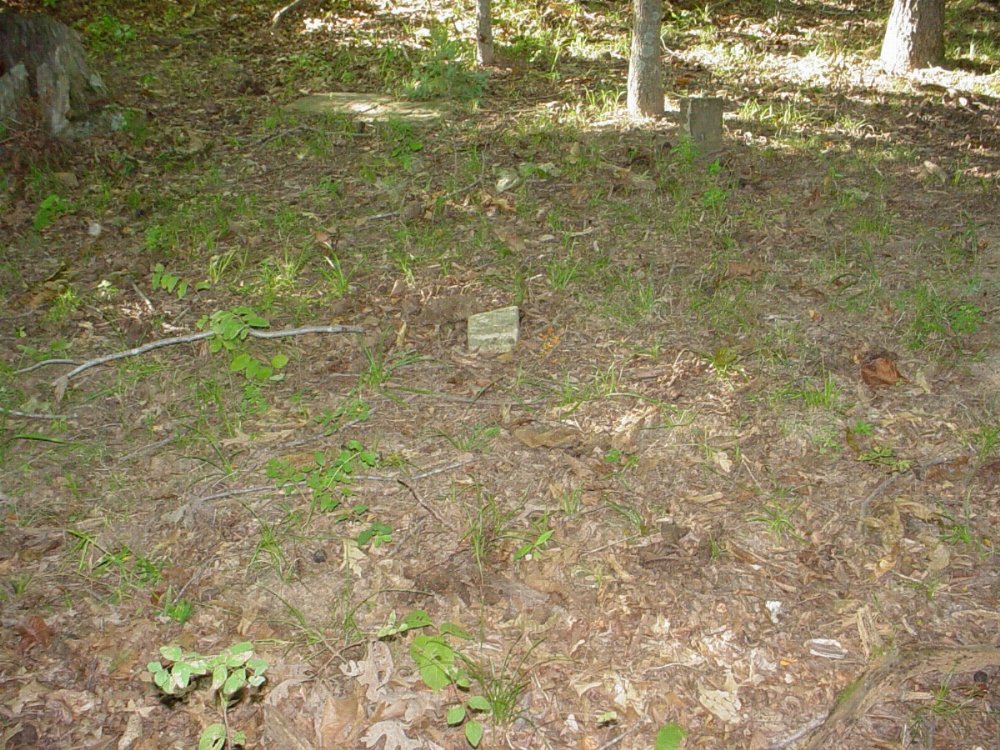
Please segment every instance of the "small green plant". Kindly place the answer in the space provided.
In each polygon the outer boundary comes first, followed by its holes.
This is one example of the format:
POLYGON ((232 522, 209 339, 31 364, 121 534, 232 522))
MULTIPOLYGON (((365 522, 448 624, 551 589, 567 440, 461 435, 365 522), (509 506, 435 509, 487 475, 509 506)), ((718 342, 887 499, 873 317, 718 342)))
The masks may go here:
POLYGON ((762 512, 750 516, 750 522, 763 524, 775 537, 780 539, 789 536, 798 541, 804 541, 803 537, 797 532, 791 518, 792 513, 798 508, 798 503, 790 506, 772 500, 767 504, 762 512))
POLYGON ((884 466, 888 468, 893 472, 903 472, 909 470, 912 465, 912 460, 902 459, 897 456, 894 447, 877 444, 873 444, 871 448, 865 451, 860 452, 857 457, 858 461, 878 466, 884 466))
POLYGON ((224 349, 231 353, 229 371, 235 373, 243 373, 246 378, 253 381, 281 381, 285 376, 277 371, 284 368, 289 358, 283 354, 274 355, 269 363, 265 363, 242 349, 251 329, 260 329, 269 327, 269 322, 255 312, 252 308, 241 306, 226 310, 220 310, 201 318, 196 325, 200 329, 208 328, 215 334, 209 346, 211 352, 216 353, 224 349))
POLYGON ((340 298, 346 295, 350 289, 350 285, 351 273, 345 270, 341 260, 337 255, 333 254, 322 257, 330 269, 321 269, 320 273, 329 286, 330 293, 336 298, 340 298))
POLYGON ((203 730, 199 740, 198 750, 221 750, 228 745, 232 747, 245 745, 246 739, 245 732, 230 729, 228 719, 228 711, 244 692, 261 687, 266 678, 264 674, 268 666, 266 661, 256 656, 252 643, 244 642, 233 645, 215 656, 204 656, 195 652, 186 652, 179 646, 165 646, 160 648, 161 660, 149 662, 146 667, 156 685, 165 695, 182 697, 195 688, 202 678, 210 676, 209 691, 214 693, 223 722, 210 724, 203 730))
POLYGON ((466 101, 480 99, 489 76, 484 72, 471 70, 462 60, 471 58, 471 49, 467 42, 459 39, 452 39, 446 26, 437 23, 430 29, 430 48, 422 54, 423 60, 418 66, 414 75, 404 87, 406 95, 410 98, 420 100, 444 98, 466 101))
POLYGON ((680 725, 674 722, 670 722, 660 727, 655 737, 653 746, 654 750, 679 750, 684 739, 687 735, 687 731, 680 725))
MULTIPOLYGON (((172 294, 176 294, 178 299, 184 299, 189 289, 189 282, 177 275, 166 270, 162 263, 156 263, 153 271, 151 275, 151 285, 154 290, 162 290, 172 294)), ((208 289, 212 286, 207 280, 196 282, 194 287, 195 291, 200 291, 208 289)))
POLYGON ((370 543, 372 547, 377 548, 392 541, 392 527, 383 522, 375 521, 358 535, 357 542, 360 548, 370 543))
POLYGON ((335 409, 325 409, 315 420, 322 428, 324 435, 332 435, 349 423, 365 422, 370 418, 371 408, 367 402, 357 397, 350 397, 340 402, 335 409))
POLYGON ((51 193, 42 200, 35 214, 33 221, 33 228, 37 231, 41 231, 53 224, 57 219, 73 210, 73 204, 68 201, 57 194, 51 193))
POLYGON ((83 305, 83 300, 78 290, 72 286, 68 286, 60 291, 53 301, 51 306, 46 312, 44 318, 47 322, 58 323, 65 321, 83 305))
POLYGON ((365 370, 359 375, 359 387, 379 391, 384 390, 396 371, 402 368, 414 365, 423 359, 420 355, 412 352, 387 354, 380 350, 365 346, 362 350, 367 365, 365 370))
POLYGON ((1000 423, 995 424, 981 426, 973 435, 973 444, 976 449, 978 462, 984 462, 992 456, 1000 445, 1000 423))
MULTIPOLYGON (((313 457, 313 462, 304 466, 296 466, 284 459, 272 459, 266 466, 266 475, 275 481, 280 489, 289 495, 296 487, 304 486, 312 491, 312 507, 322 512, 332 512, 340 507, 344 499, 352 494, 353 474, 359 466, 375 467, 379 460, 376 452, 366 449, 358 440, 350 440, 335 454, 316 452, 313 457)), ((364 506, 357 506, 340 518, 345 519, 363 510, 364 506)))
POLYGON ((101 52, 112 51, 120 54, 136 38, 136 31, 128 24, 122 22, 110 15, 104 14, 86 25, 84 30, 90 38, 94 49, 101 52))
POLYGON ((650 526, 646 519, 637 508, 627 505, 617 503, 609 499, 605 498, 604 503, 611 509, 620 515, 639 535, 644 536, 650 532, 650 526))
POLYGON ((501 427, 494 425, 474 425, 466 435, 452 436, 442 431, 437 432, 443 437, 458 451, 473 453, 488 453, 493 440, 500 434, 501 427))
POLYGON ((175 598, 172 593, 172 589, 168 588, 162 599, 163 614, 167 617, 181 625, 185 624, 193 614, 194 606, 192 602, 185 598, 175 598))

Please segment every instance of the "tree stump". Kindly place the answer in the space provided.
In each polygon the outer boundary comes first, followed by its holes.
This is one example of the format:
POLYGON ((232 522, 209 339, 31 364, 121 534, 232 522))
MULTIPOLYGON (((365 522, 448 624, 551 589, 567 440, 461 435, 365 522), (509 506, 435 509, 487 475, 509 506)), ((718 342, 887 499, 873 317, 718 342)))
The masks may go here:
POLYGON ((44 128, 51 136, 63 138, 72 135, 71 121, 89 111, 98 97, 106 94, 106 89, 99 75, 89 67, 79 35, 72 29, 48 16, 0 13, 0 120, 9 127, 30 124, 22 120, 28 109, 25 105, 29 97, 36 100, 44 128))

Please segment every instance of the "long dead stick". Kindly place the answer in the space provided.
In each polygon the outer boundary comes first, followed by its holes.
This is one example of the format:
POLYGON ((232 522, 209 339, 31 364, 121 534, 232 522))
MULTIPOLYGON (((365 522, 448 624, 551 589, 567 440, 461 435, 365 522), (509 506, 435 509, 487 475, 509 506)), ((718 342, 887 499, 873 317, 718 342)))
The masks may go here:
MULTIPOLYGON (((106 355, 88 360, 53 381, 57 394, 64 392, 69 380, 88 369, 109 362, 139 355, 163 347, 185 343, 191 343, 214 337, 216 333, 211 330, 199 333, 168 338, 155 341, 127 350, 106 355)), ((249 328, 246 332, 250 337, 264 339, 280 338, 312 333, 327 333, 331 334, 348 333, 364 333, 364 328, 357 326, 333 325, 335 326, 310 326, 272 331, 262 331, 249 328)))

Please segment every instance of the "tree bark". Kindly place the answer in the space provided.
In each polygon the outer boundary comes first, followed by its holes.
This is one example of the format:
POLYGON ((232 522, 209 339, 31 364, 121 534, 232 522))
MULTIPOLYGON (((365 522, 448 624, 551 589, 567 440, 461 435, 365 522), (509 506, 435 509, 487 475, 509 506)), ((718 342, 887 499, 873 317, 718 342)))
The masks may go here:
POLYGON ((23 16, 11 13, 0 13, 0 119, 16 121, 21 103, 16 91, 23 89, 23 79, 27 79, 27 90, 38 102, 46 130, 53 136, 64 136, 70 133, 70 120, 88 111, 96 97, 107 92, 99 76, 89 68, 78 33, 48 16, 36 15, 23 16))
POLYGON ((633 0, 634 9, 633 30, 627 84, 627 105, 629 114, 633 116, 661 116, 664 111, 664 100, 660 51, 661 45, 660 32, 663 13, 662 8, 662 0, 633 0))
POLYGON ((492 0, 477 0, 477 62, 481 65, 492 65, 495 59, 491 17, 491 10, 492 0))
POLYGON ((936 65, 944 60, 944 0, 894 0, 882 45, 880 57, 883 68, 889 73, 904 73, 914 69, 936 65))

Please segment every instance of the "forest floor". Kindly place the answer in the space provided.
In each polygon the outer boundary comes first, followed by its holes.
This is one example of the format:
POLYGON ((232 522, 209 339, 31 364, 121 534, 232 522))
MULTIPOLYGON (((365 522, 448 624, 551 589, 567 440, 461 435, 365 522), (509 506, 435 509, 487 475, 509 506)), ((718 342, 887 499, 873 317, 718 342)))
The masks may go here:
POLYGON ((602 3, 497 4, 498 63, 482 72, 469 65, 471 8, 351 2, 317 3, 270 32, 271 3, 58 3, 57 16, 80 29, 110 89, 110 127, 58 149, 36 135, 9 135, 0 144, 0 622, 0 748, 184 748, 221 721, 250 748, 463 748, 483 727, 482 748, 1000 748, 1000 307, 1000 62, 996 5, 949 4, 950 66, 897 78, 877 72, 882 4, 775 5, 769 13, 675 6, 665 22, 668 117, 630 124, 622 113, 629 19, 602 3), (352 91, 420 101, 444 114, 427 120, 303 114, 287 107, 307 95, 352 91), (228 654, 233 699, 225 713, 206 679, 165 699, 147 666, 228 654), (677 131, 679 97, 705 94, 724 97, 725 150, 702 156, 677 131), (521 337, 513 352, 489 357, 467 351, 467 316, 517 304, 521 337), (214 330, 217 338, 165 346, 67 375, 74 364, 159 340, 214 330), (353 326, 268 340, 247 335, 264 327, 353 326), (240 669, 242 642, 267 664, 259 690, 240 669))

